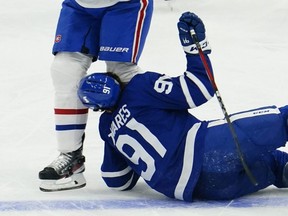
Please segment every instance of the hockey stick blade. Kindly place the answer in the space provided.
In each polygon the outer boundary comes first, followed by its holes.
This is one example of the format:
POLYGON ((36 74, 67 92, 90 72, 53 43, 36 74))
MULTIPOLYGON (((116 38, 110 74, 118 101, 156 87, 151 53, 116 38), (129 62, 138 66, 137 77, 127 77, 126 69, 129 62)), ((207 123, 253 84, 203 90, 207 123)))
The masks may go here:
POLYGON ((240 143, 238 139, 238 137, 230 119, 230 118, 226 109, 219 91, 215 81, 212 73, 207 62, 204 54, 201 47, 194 29, 191 29, 190 32, 192 38, 195 44, 199 54, 202 63, 205 69, 207 75, 210 81, 213 88, 218 101, 223 113, 226 120, 232 136, 235 144, 236 146, 237 152, 240 159, 242 165, 248 177, 253 185, 257 187, 258 183, 252 173, 245 161, 244 158, 243 154, 241 150, 240 143))

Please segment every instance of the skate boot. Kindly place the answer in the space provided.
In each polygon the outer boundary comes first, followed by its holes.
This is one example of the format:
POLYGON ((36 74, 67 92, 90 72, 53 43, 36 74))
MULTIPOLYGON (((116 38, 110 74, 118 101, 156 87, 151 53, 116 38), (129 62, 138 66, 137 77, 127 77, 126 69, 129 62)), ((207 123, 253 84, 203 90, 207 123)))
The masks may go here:
POLYGON ((75 151, 66 153, 62 153, 49 165, 39 172, 39 179, 41 180, 40 189, 42 191, 48 192, 75 189, 84 187, 86 185, 86 181, 84 177, 83 173, 85 169, 84 163, 86 158, 82 154, 82 147, 75 151))

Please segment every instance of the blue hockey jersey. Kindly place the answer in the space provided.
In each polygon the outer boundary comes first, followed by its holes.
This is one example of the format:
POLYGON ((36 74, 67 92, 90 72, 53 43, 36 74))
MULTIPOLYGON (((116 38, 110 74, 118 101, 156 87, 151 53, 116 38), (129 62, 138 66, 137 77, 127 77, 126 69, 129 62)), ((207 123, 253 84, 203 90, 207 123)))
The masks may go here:
MULTIPOLYGON (((187 71, 183 74, 177 77, 173 77, 153 72, 148 72, 136 75, 125 88, 122 94, 116 109, 113 113, 106 112, 101 115, 99 128, 101 137, 105 142, 105 146, 104 159, 101 167, 103 180, 110 187, 121 190, 128 190, 134 187, 140 176, 145 180, 150 187, 163 194, 169 197, 188 201, 192 201, 192 194, 200 172, 202 162, 204 134, 208 123, 200 121, 189 113, 188 109, 199 106, 209 100, 213 95, 213 89, 207 76, 199 56, 197 55, 187 55, 187 71)), ((208 56, 206 56, 208 62, 212 70, 208 56)))

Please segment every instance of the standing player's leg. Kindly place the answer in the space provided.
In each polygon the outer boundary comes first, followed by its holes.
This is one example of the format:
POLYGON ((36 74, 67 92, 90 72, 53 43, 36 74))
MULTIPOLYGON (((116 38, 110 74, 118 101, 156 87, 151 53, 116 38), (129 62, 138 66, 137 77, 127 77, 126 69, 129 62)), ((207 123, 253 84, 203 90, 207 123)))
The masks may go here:
POLYGON ((52 191, 76 188, 85 186, 86 182, 83 174, 85 158, 82 153, 83 147, 84 135, 88 114, 88 109, 82 105, 75 94, 76 88, 81 78, 86 75, 86 72, 91 62, 91 58, 81 53, 63 52, 59 52, 55 57, 51 67, 51 73, 55 91, 55 109, 54 109, 56 129, 56 135, 58 146, 58 150, 60 154, 56 159, 39 173, 39 178, 43 181, 39 188, 44 191, 52 191), (70 177, 70 181, 66 180, 62 182, 57 180, 63 179, 70 177))
POLYGON ((102 21, 103 28, 101 29, 100 38, 100 46, 99 59, 106 61, 107 67, 107 71, 115 73, 119 76, 123 83, 127 83, 137 73, 142 71, 137 64, 142 53, 149 30, 153 11, 153 0, 133 0, 128 2, 119 3, 112 7, 114 8, 106 13, 102 21))
POLYGON ((55 117, 55 126, 57 143, 60 154, 52 163, 39 172, 39 177, 42 181, 39 189, 45 191, 53 191, 77 188, 85 186, 86 182, 83 174, 85 158, 82 153, 83 147, 84 135, 88 114, 88 109, 82 105, 77 95, 77 87, 80 80, 85 75, 93 60, 98 54, 97 46, 99 41, 99 29, 100 23, 96 21, 93 17, 82 8, 78 6, 74 1, 64 1, 58 23, 53 51, 55 57, 51 67, 51 74, 55 92, 55 107, 54 111, 55 117))

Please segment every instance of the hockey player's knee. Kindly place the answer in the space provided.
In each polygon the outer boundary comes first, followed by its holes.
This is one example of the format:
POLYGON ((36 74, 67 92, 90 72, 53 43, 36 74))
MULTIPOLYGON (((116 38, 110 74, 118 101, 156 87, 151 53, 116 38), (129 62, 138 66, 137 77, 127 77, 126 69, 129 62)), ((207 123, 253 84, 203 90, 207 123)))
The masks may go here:
POLYGON ((138 73, 142 72, 142 70, 137 64, 129 62, 122 62, 110 61, 106 61, 107 71, 107 72, 111 72, 117 74, 117 75, 121 80, 124 83, 128 83, 132 78, 132 77, 138 73))
POLYGON ((80 53, 74 52, 76 53, 68 52, 59 52, 55 57, 53 62, 51 66, 51 75, 54 86, 61 89, 62 87, 66 89, 70 87, 73 88, 78 85, 79 80, 84 76, 86 75, 87 71, 90 66, 92 62, 92 58, 86 55, 80 53))

